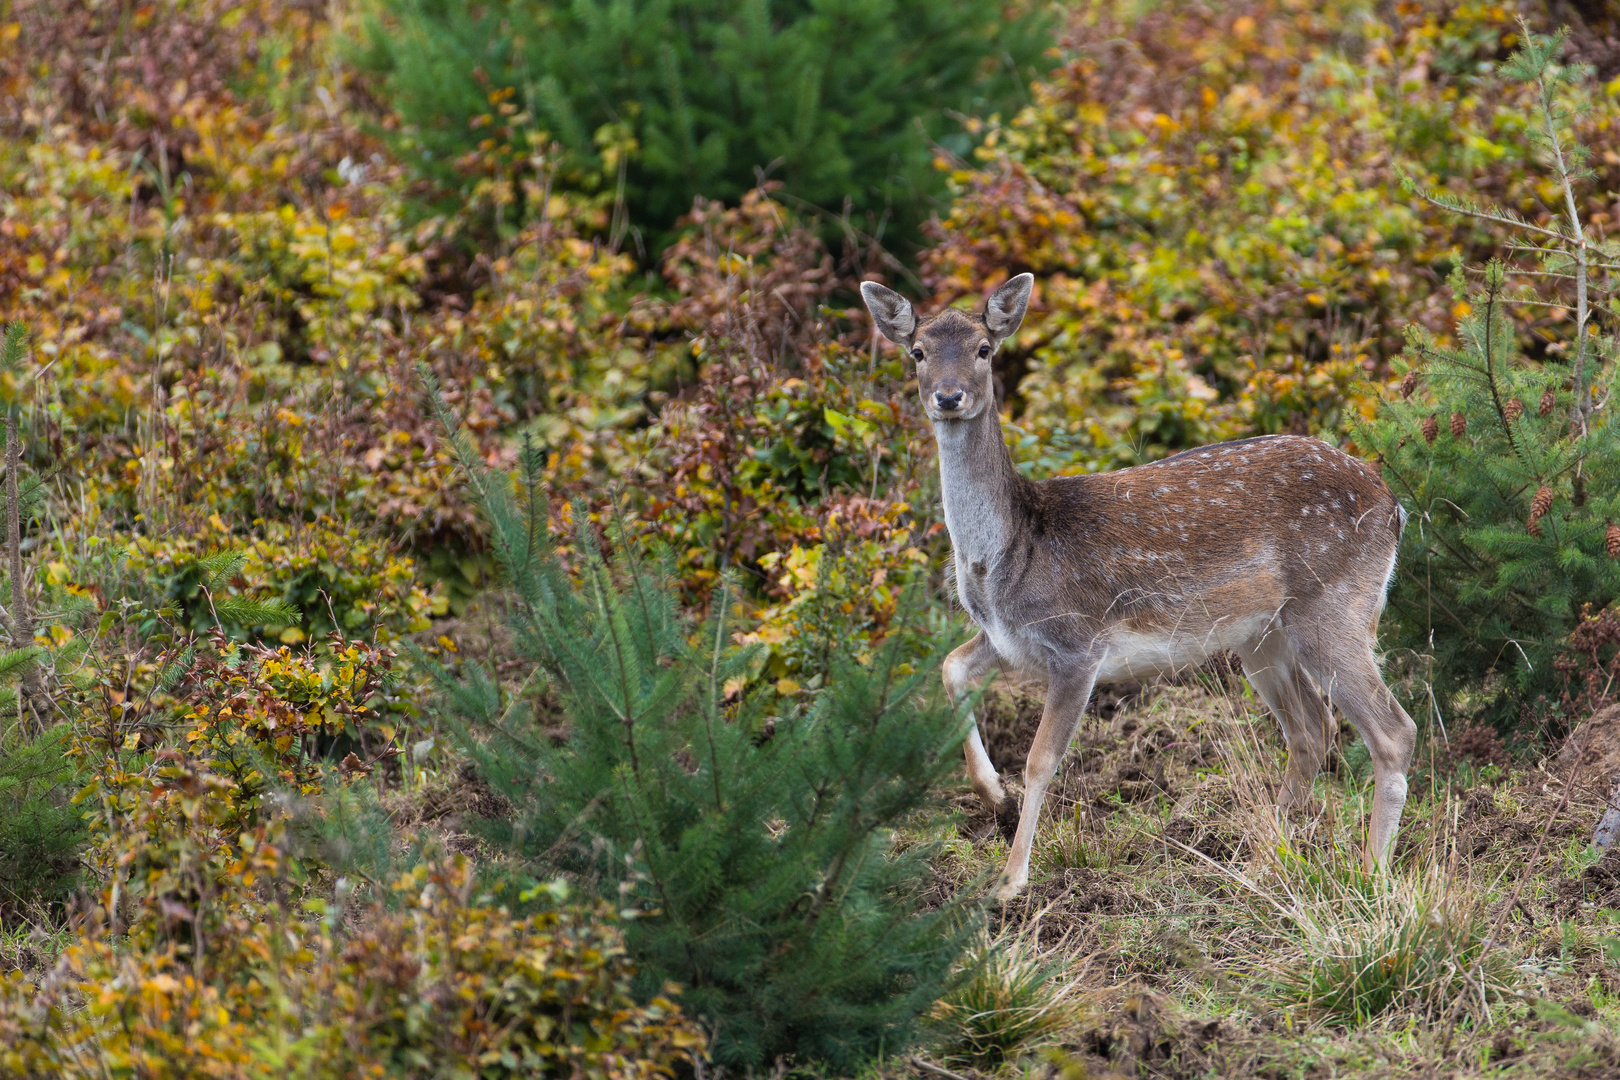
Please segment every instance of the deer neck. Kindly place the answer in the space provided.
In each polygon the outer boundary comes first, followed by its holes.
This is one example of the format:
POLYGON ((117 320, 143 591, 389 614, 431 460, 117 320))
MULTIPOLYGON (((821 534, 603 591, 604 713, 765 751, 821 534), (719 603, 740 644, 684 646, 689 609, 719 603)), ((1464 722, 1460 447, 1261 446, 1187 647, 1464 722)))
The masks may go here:
POLYGON ((998 412, 988 407, 972 420, 934 422, 940 469, 943 513, 958 563, 993 563, 1010 544, 1014 533, 1014 492, 1021 479, 1014 469, 1002 433, 998 412))

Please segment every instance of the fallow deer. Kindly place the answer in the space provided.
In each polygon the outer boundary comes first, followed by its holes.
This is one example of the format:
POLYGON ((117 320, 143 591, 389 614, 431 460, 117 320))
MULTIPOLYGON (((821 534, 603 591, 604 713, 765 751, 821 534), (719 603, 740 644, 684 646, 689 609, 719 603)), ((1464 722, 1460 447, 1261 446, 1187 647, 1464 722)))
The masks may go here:
POLYGON ((1353 724, 1370 751, 1375 786, 1367 856, 1369 867, 1386 862, 1403 812, 1416 726, 1381 679, 1376 634, 1406 514, 1372 467, 1317 439, 1290 435, 1266 436, 1189 450, 1156 462, 1105 473, 1028 481, 1015 470, 1005 442, 992 384, 992 355, 1023 321, 1034 281, 1026 272, 997 287, 977 314, 951 308, 921 320, 907 299, 874 282, 861 285, 877 329, 914 360, 919 392, 937 442, 944 518, 950 535, 955 592, 980 633, 947 656, 942 672, 947 693, 958 701, 995 668, 1046 683, 1045 707, 1025 767, 1023 805, 1005 791, 975 725, 964 744, 970 781, 1012 844, 997 896, 1007 900, 1027 885, 1031 849, 1042 803, 1097 681, 1141 678, 1186 669, 1223 650, 1236 651, 1250 684, 1283 729, 1289 756, 1278 803, 1285 808, 1305 803, 1326 755, 1330 718, 1323 695, 1353 724))

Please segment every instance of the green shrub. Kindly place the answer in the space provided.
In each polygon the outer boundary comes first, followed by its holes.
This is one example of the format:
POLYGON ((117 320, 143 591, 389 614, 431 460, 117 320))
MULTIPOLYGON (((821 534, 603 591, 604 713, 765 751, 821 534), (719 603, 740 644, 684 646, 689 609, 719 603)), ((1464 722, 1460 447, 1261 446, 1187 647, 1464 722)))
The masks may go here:
POLYGON ((423 171, 458 188, 493 178, 496 204, 540 196, 534 161, 555 140, 564 150, 563 183, 623 190, 633 223, 665 230, 702 195, 733 202, 758 182, 758 169, 784 180, 791 195, 839 213, 848 198, 856 211, 914 227, 943 186, 932 166, 931 143, 951 130, 947 109, 986 114, 1014 105, 1022 76, 1045 44, 1043 21, 1024 13, 1008 20, 998 0, 943 4, 913 0, 746 3, 739 0, 653 0, 559 4, 506 0, 474 6, 437 0, 382 0, 369 29, 365 63, 383 76, 383 95, 405 121, 407 151, 423 171), (534 181, 538 189, 527 196, 513 178, 534 181))
POLYGON ((429 614, 443 614, 447 605, 420 585, 414 560, 396 553, 389 544, 366 537, 355 527, 341 528, 324 519, 308 526, 287 528, 275 523, 263 525, 264 537, 252 539, 225 564, 216 565, 223 550, 236 539, 229 534, 203 535, 132 536, 127 551, 127 569, 142 576, 157 600, 174 604, 184 628, 204 632, 217 625, 240 637, 252 629, 291 645, 333 633, 374 636, 382 642, 429 628, 429 614))
POLYGON ((1620 244, 1595 239, 1582 222, 1585 151, 1574 143, 1573 128, 1583 96, 1582 69, 1557 66, 1564 38, 1532 36, 1502 73, 1534 88, 1541 114, 1532 132, 1546 167, 1553 214, 1531 224, 1509 210, 1463 202, 1413 186, 1426 200, 1512 231, 1513 267, 1494 260, 1480 272, 1455 271, 1451 280, 1461 316, 1455 346, 1417 328, 1409 331, 1400 399, 1387 401, 1359 439, 1380 455, 1385 478, 1413 515, 1405 529, 1391 601, 1401 647, 1434 657, 1434 687, 1448 701, 1464 690, 1487 691, 1471 707, 1499 704, 1502 721, 1515 716, 1519 698, 1539 693, 1556 696, 1555 665, 1587 603, 1602 608, 1620 595, 1620 446, 1608 404, 1615 379, 1616 340, 1594 316, 1614 303, 1609 268, 1620 263, 1620 244), (1573 314, 1572 324, 1537 357, 1524 354, 1515 321, 1532 305, 1549 305, 1573 314), (1536 289, 1510 290, 1508 278, 1523 273, 1536 289))
POLYGON ((62 724, 30 740, 0 738, 0 918, 62 903, 78 880, 80 851, 88 833, 81 810, 70 802, 77 768, 66 754, 71 729, 62 724))
POLYGON ((754 695, 728 714, 723 687, 749 667, 750 655, 728 647, 723 612, 697 628, 681 616, 665 574, 626 555, 604 563, 588 531, 572 551, 582 580, 576 585, 550 548, 531 455, 515 502, 506 475, 489 474, 463 441, 458 454, 490 523, 494 548, 510 580, 509 627, 516 648, 566 719, 563 733, 537 719, 528 694, 505 695, 491 675, 470 665, 459 679, 441 671, 443 688, 474 736, 467 745, 490 781, 516 807, 513 819, 492 824, 492 834, 539 877, 565 871, 612 902, 639 912, 624 930, 646 991, 669 979, 685 986, 684 1000, 716 1033, 713 1057, 728 1068, 757 1068, 785 1056, 845 1070, 881 1049, 903 1047, 919 1015, 939 996, 961 946, 966 911, 952 904, 926 909, 927 844, 894 850, 891 832, 927 805, 929 788, 954 766, 963 725, 939 692, 931 663, 906 676, 896 647, 876 649, 866 664, 837 664, 811 705, 764 724, 754 695))

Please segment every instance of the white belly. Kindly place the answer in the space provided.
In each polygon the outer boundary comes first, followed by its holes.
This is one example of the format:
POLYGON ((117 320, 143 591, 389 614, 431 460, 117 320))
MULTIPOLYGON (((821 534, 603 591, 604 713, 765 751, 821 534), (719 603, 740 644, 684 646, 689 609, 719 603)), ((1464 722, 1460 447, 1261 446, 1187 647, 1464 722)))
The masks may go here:
POLYGON ((1268 611, 1240 617, 1218 619, 1201 626, 1157 633, 1143 633, 1117 628, 1108 634, 1107 652, 1097 676, 1098 681, 1114 681, 1184 673, 1199 665, 1219 651, 1239 649, 1255 641, 1274 618, 1268 611))

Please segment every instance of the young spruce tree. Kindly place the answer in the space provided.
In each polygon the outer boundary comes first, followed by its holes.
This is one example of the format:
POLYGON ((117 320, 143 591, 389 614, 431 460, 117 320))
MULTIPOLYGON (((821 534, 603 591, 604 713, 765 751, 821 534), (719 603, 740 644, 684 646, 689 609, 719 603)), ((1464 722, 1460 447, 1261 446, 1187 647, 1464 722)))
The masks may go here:
POLYGON ((1599 610, 1620 597, 1620 434, 1612 415, 1616 349, 1614 322, 1620 310, 1610 283, 1620 264, 1620 243, 1596 240, 1582 224, 1580 194, 1587 152, 1571 137, 1584 81, 1582 70, 1558 64, 1564 36, 1543 37, 1526 32, 1526 43, 1502 69, 1503 76, 1535 87, 1541 123, 1531 131, 1559 196, 1551 217, 1532 223, 1510 210, 1476 204, 1407 180, 1409 190, 1437 205, 1509 230, 1508 261, 1494 259, 1481 270, 1455 269, 1450 284, 1458 300, 1467 300, 1454 345, 1443 346, 1416 326, 1408 331, 1400 399, 1388 401, 1359 438, 1379 455, 1386 479, 1410 512, 1390 601, 1397 620, 1400 647, 1433 657, 1433 684, 1439 701, 1511 725, 1520 702, 1555 689, 1553 662, 1588 604, 1599 610), (1547 349, 1544 360, 1523 356, 1511 314, 1529 304, 1573 312, 1569 338, 1547 349), (1542 283, 1541 290, 1509 288, 1520 274, 1542 283))
MULTIPOLYGON (((624 929, 647 993, 670 979, 682 985, 682 1005, 711 1027, 714 1061, 730 1069, 755 1070, 785 1058, 846 1072, 874 1052, 902 1048, 918 1015, 940 996, 973 922, 970 908, 948 904, 928 911, 922 893, 930 876, 925 845, 896 851, 892 831, 927 806, 929 789, 953 767, 965 729, 927 666, 912 674, 895 651, 880 652, 867 668, 848 660, 829 673, 828 686, 805 715, 766 725, 748 701, 728 711, 722 687, 749 659, 730 646, 724 613, 698 626, 682 616, 666 573, 636 559, 627 545, 604 561, 586 524, 576 547, 578 582, 553 553, 535 455, 526 455, 517 480, 488 471, 463 439, 454 442, 510 586, 506 617, 517 650, 563 713, 565 734, 557 738, 530 710, 528 693, 506 694, 489 673, 469 664, 459 679, 438 668, 442 688, 467 726, 468 746, 486 778, 516 809, 491 831, 538 878, 559 874, 635 913, 624 929)), ((440 401, 440 420, 454 430, 440 401)))
MULTIPOLYGON (((5 531, 5 556, 0 561, 0 924, 19 914, 57 907, 64 902, 78 879, 80 849, 88 833, 81 809, 70 802, 80 767, 67 753, 72 729, 65 723, 55 723, 54 708, 40 677, 41 661, 56 658, 35 642, 36 622, 69 622, 94 606, 91 601, 55 589, 48 597, 56 608, 37 621, 23 560, 22 538, 29 521, 39 518, 47 496, 44 482, 36 472, 24 469, 18 419, 19 405, 7 403, 3 442, 4 482, 0 487, 0 522, 5 531)), ((0 372, 11 375, 20 387, 28 378, 28 331, 22 323, 11 323, 0 340, 0 372)), ((55 653, 70 664, 82 654, 82 646, 70 643, 55 653)))
POLYGON ((762 172, 786 183, 786 194, 839 214, 844 208, 888 222, 887 234, 913 240, 943 194, 943 176, 932 164, 936 142, 964 155, 971 145, 949 113, 1009 115, 1025 102, 1022 86, 1050 44, 1051 19, 1039 5, 1005 5, 996 0, 815 0, 776 0, 574 0, 569 4, 499 0, 473 5, 442 0, 381 0, 367 9, 366 40, 356 59, 379 74, 382 94, 404 122, 404 152, 416 168, 454 190, 469 184, 468 154, 511 163, 518 178, 554 142, 565 151, 557 181, 572 187, 615 171, 633 223, 659 237, 702 196, 732 202, 757 185, 762 172))

